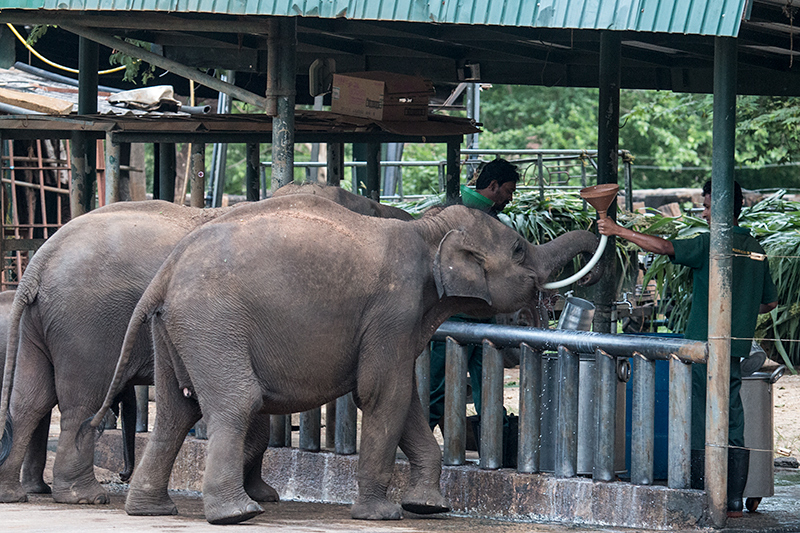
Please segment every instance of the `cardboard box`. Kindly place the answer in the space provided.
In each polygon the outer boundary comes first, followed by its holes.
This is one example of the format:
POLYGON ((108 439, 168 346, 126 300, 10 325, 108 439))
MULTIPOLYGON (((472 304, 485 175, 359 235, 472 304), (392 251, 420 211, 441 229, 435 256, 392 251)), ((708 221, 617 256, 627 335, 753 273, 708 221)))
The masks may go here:
POLYGON ((420 77, 404 75, 381 71, 373 71, 333 75, 331 112, 373 119, 380 121, 420 121, 427 120, 429 101, 434 92, 431 82, 420 77))

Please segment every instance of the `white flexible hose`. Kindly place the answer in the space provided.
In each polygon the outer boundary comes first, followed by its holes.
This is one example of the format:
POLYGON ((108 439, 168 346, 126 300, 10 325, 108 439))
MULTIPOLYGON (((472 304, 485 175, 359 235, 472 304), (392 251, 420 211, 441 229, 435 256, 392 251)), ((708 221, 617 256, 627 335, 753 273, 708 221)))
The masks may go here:
POLYGON ((543 288, 548 289, 557 289, 571 284, 583 278, 595 265, 599 260, 605 248, 608 239, 606 235, 601 235, 601 237, 596 251, 590 260, 581 270, 570 277, 563 280, 547 283, 543 285, 543 288))

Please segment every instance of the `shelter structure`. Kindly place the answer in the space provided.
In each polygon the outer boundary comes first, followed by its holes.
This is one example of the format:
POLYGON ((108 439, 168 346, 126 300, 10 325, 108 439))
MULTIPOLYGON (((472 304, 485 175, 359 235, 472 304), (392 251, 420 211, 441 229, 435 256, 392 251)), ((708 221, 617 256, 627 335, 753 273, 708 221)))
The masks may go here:
MULTIPOLYGON (((280 0, 266 4, 254 1, 207 3, 190 0, 166 4, 150 0, 124 6, 125 17, 116 3, 105 0, 1 0, 0 21, 15 24, 55 24, 81 37, 79 115, 92 116, 96 111, 98 42, 257 106, 272 118, 273 176, 281 183, 291 181, 296 130, 295 103, 309 101, 309 69, 316 60, 327 61, 338 72, 384 70, 427 77, 440 87, 479 82, 599 88, 598 150, 600 157, 598 183, 616 183, 620 87, 714 93, 714 136, 712 217, 729 212, 732 198, 735 104, 736 94, 800 95, 800 75, 793 63, 798 48, 795 28, 796 0, 596 0, 520 2, 466 0, 431 3, 339 0, 298 3, 280 0), (202 74, 197 68, 266 74, 263 88, 241 87, 202 74), (143 51, 120 38, 136 39, 156 44, 158 53, 143 51)), ((709 386, 706 483, 710 523, 721 528, 725 523, 727 417, 730 325, 731 227, 716 224, 712 229, 711 300, 709 336, 709 386)), ((87 208, 92 181, 90 130, 72 133, 73 149, 86 157, 73 157, 73 211, 87 208)), ((595 331, 608 332, 615 276, 607 276, 596 292, 595 331)), ((458 172, 448 173, 447 194, 452 200, 458 196, 458 172)), ((18 117, 0 119, 0 135, 19 129, 18 117)), ((613 246, 609 246, 605 260, 613 264, 613 246)), ((73 117, 52 120, 68 123, 73 117)))

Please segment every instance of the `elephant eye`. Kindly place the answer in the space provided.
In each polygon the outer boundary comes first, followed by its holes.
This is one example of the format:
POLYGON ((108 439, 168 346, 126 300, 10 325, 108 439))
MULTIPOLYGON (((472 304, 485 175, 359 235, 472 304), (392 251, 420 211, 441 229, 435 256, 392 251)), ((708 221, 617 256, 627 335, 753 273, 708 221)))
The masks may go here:
POLYGON ((526 248, 522 242, 516 240, 513 250, 512 255, 512 259, 516 262, 520 263, 524 262, 526 255, 526 248))

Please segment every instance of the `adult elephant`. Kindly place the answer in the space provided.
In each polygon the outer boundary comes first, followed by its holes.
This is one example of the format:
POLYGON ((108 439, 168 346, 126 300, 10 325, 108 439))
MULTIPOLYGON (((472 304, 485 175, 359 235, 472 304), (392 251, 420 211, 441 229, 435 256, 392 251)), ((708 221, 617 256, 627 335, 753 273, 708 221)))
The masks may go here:
MULTIPOLYGON (((61 414, 61 429, 53 471, 52 495, 55 501, 65 503, 108 503, 108 496, 96 479, 93 470, 93 449, 75 450, 74 436, 82 421, 93 414, 101 404, 112 377, 128 320, 139 298, 161 264, 181 238, 195 228, 229 210, 188 208, 161 201, 117 203, 75 218, 48 239, 32 258, 18 286, 10 315, 7 357, 0 407, 0 428, 5 428, 0 453, 8 456, 0 467, 0 502, 26 501, 30 485, 20 483, 20 470, 29 442, 38 447, 39 438, 32 434, 57 403, 61 414)), ((120 392, 132 398, 132 385, 153 383, 153 358, 148 332, 144 332, 134 351, 133 377, 120 392)))
MULTIPOLYGON (((51 491, 42 480, 50 411, 57 402, 61 412, 61 430, 54 468, 53 497, 59 503, 108 503, 108 496, 93 474, 93 446, 77 450, 73 444, 78 426, 99 408, 113 376, 126 327, 136 303, 162 263, 179 240, 189 232, 233 208, 195 209, 157 201, 116 203, 71 220, 43 245, 32 259, 22 279, 13 308, 9 343, 10 365, 5 371, 0 415, 0 428, 6 428, 0 446, 0 502, 26 501, 28 493, 51 491), (33 457, 41 457, 41 467, 34 466, 33 457), (30 459, 22 460, 27 448, 30 459)), ((398 209, 385 209, 376 202, 333 187, 290 185, 279 194, 311 194, 331 198, 361 213, 408 218, 408 213, 398 209)), ((132 357, 129 376, 120 391, 124 406, 134 406, 133 385, 153 384, 153 357, 149 332, 143 331, 132 357)), ((260 478, 260 457, 252 459, 247 492, 259 501, 271 501, 278 497, 260 478)), ((123 418, 126 470, 120 476, 127 479, 133 466, 133 425, 125 422, 136 415, 128 409, 123 418)))
POLYGON ((357 499, 350 512, 355 519, 400 519, 402 510, 386 496, 398 444, 409 459, 412 473, 402 506, 415 512, 436 512, 448 509, 439 487, 442 455, 424 417, 414 384, 414 361, 439 325, 448 317, 462 312, 475 316, 514 311, 534 300, 547 277, 578 254, 593 252, 598 241, 592 232, 573 231, 543 246, 532 246, 517 233, 486 214, 458 204, 411 222, 363 217, 313 194, 272 199, 269 205, 252 204, 213 221, 187 236, 173 251, 140 300, 130 322, 114 382, 92 425, 96 427, 127 374, 127 363, 142 327, 151 326, 156 353, 156 421, 141 462, 132 478, 125 511, 135 515, 173 514, 177 511, 167 492, 172 465, 187 432, 204 415, 209 435, 203 493, 206 519, 212 523, 236 523, 264 511, 243 489, 243 474, 254 443, 268 440, 269 425, 260 417, 309 410, 352 391, 363 414, 357 499))

